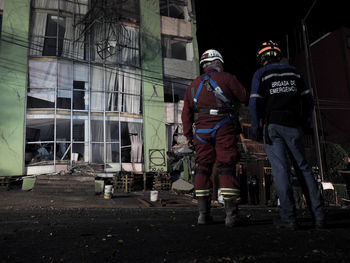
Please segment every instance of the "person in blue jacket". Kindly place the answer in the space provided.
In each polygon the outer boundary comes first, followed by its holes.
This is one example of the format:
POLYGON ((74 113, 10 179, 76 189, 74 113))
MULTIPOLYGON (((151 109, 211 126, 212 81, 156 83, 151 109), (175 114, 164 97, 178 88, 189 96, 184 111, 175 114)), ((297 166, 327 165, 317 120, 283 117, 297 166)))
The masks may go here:
POLYGON ((250 97, 249 102, 249 109, 251 117, 252 130, 252 134, 255 140, 263 140, 266 153, 271 164, 273 179, 280 202, 279 212, 281 217, 275 222, 277 227, 295 229, 297 228, 295 205, 289 170, 288 151, 290 152, 303 176, 310 196, 311 206, 316 228, 323 228, 325 224, 325 215, 322 197, 314 177, 305 157, 304 143, 303 138, 303 130, 310 128, 312 123, 312 113, 314 105, 311 91, 307 86, 302 76, 294 66, 281 63, 282 53, 278 44, 270 40, 262 43, 257 52, 257 60, 261 67, 256 71, 253 77, 250 97))

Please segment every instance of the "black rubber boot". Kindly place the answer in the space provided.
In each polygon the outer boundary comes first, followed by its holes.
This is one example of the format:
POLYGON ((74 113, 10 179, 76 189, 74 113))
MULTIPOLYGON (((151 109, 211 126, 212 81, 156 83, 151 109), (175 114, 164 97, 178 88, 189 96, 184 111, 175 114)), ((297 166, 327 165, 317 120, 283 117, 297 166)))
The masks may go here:
POLYGON ((198 199, 198 206, 199 212, 198 221, 198 225, 203 225, 210 224, 213 220, 212 221, 212 216, 210 215, 210 211, 211 203, 210 199, 198 199))
POLYGON ((225 201, 224 199, 225 207, 226 216, 225 221, 225 226, 228 227, 232 227, 238 224, 238 206, 234 201, 233 203, 233 199, 226 199, 225 201))

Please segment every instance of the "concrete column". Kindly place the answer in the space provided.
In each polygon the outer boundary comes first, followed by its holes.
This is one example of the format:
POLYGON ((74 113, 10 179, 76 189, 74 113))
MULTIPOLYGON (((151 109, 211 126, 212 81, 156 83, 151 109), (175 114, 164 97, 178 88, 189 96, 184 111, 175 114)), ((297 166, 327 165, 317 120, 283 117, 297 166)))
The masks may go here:
POLYGON ((22 175, 24 170, 25 113, 26 111, 26 88, 28 64, 28 40, 30 9, 30 0, 4 0, 2 27, 0 46, 0 176, 11 176, 22 175))
POLYGON ((159 0, 142 0, 140 3, 140 38, 141 56, 142 78, 143 100, 144 134, 144 170, 147 172, 161 172, 167 170, 166 155, 166 137, 164 113, 164 101, 163 78, 162 53, 161 42, 161 28, 159 10, 159 0))

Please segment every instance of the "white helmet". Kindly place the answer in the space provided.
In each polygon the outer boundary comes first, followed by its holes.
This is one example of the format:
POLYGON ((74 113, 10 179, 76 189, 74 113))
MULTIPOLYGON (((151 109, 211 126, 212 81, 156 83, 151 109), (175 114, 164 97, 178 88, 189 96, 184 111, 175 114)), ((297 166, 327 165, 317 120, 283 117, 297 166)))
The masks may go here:
POLYGON ((210 50, 205 51, 202 55, 200 59, 200 65, 201 65, 205 62, 211 62, 209 61, 220 60, 223 64, 224 62, 224 61, 220 53, 217 51, 213 49, 208 49, 210 50))

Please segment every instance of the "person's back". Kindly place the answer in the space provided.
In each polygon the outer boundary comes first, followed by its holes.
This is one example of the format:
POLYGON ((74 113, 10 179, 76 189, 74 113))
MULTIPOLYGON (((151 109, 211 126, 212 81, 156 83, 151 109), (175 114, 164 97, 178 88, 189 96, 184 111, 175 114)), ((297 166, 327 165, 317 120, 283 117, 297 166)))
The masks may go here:
POLYGON ((302 77, 293 66, 280 63, 282 55, 281 51, 276 43, 269 41, 263 43, 257 53, 258 62, 262 67, 255 73, 253 78, 249 106, 251 116, 253 136, 257 139, 263 137, 265 151, 271 164, 274 183, 280 202, 280 220, 277 224, 278 227, 296 228, 296 224, 295 203, 293 195, 293 190, 289 176, 289 164, 287 152, 289 152, 301 174, 306 184, 310 197, 311 207, 315 220, 315 227, 320 228, 324 227, 324 209, 321 196, 316 183, 306 159, 305 154, 303 138, 303 128, 308 128, 311 122, 313 103, 311 92, 307 87, 302 77))
MULTIPOLYGON (((264 98, 264 105, 257 105, 261 113, 261 118, 267 123, 274 123, 291 127, 305 126, 305 118, 310 112, 310 103, 307 107, 303 101, 302 96, 309 94, 309 90, 306 86, 302 76, 294 66, 284 64, 275 62, 266 65, 259 69, 255 74, 253 80, 259 83, 259 90, 252 90, 252 92, 264 98)), ((257 89, 258 85, 252 87, 257 89)))
POLYGON ((210 208, 212 184, 210 177, 215 163, 217 170, 217 174, 219 178, 219 187, 224 198, 226 215, 225 224, 228 228, 235 225, 237 221, 237 213, 240 196, 239 183, 235 174, 235 165, 239 158, 239 152, 237 144, 237 137, 239 129, 238 118, 233 110, 233 104, 236 99, 242 103, 246 102, 247 96, 246 90, 238 80, 231 74, 223 71, 223 59, 221 55, 218 51, 212 49, 205 51, 201 57, 200 64, 203 69, 204 74, 194 80, 187 88, 184 98, 184 104, 182 114, 183 132, 188 140, 191 147, 194 146, 196 153, 196 171, 194 179, 195 194, 198 201, 199 214, 197 224, 207 224, 211 222, 210 208))

